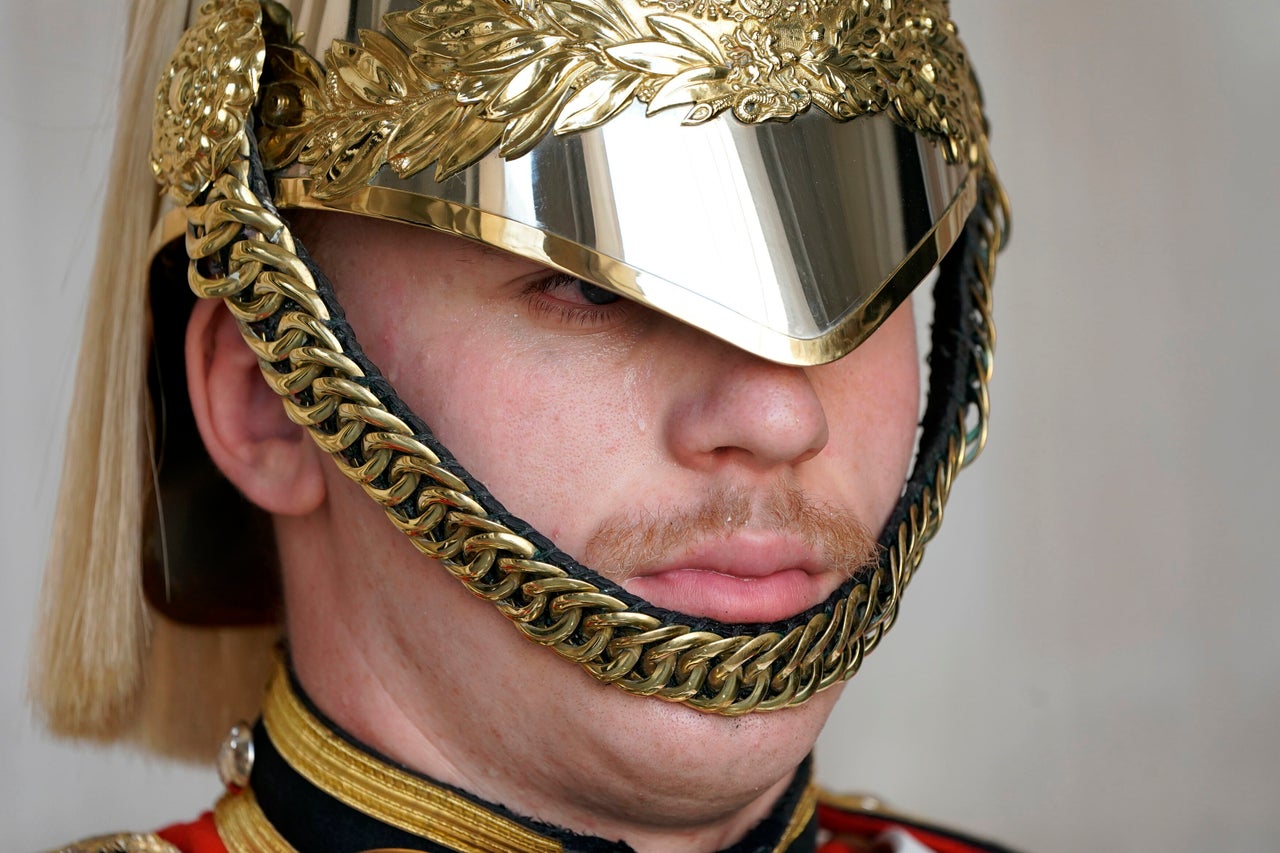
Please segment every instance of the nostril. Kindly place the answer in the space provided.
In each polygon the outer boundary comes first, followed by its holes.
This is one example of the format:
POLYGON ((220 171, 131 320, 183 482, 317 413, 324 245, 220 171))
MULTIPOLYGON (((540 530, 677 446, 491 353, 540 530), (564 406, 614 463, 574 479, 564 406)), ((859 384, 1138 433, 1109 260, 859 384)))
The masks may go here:
POLYGON ((754 358, 744 358, 705 381, 693 385, 671 421, 673 451, 689 465, 721 465, 731 462, 755 468, 797 464, 815 458, 825 447, 829 436, 825 408, 805 369, 777 365, 754 358))
POLYGON ((808 451, 797 456, 794 461, 797 464, 807 462, 820 455, 825 447, 825 441, 823 441, 822 446, 815 447, 808 451))

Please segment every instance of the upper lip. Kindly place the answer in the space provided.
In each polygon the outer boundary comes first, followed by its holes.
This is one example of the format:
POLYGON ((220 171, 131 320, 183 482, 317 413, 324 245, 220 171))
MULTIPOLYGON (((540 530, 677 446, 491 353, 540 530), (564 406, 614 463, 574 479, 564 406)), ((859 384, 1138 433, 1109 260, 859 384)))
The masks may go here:
POLYGON ((628 574, 629 578, 649 577, 677 570, 702 570, 744 579, 763 578, 783 571, 799 570, 811 575, 823 574, 830 568, 824 556, 802 537, 784 532, 745 529, 726 536, 710 537, 683 548, 661 561, 643 565, 628 574))

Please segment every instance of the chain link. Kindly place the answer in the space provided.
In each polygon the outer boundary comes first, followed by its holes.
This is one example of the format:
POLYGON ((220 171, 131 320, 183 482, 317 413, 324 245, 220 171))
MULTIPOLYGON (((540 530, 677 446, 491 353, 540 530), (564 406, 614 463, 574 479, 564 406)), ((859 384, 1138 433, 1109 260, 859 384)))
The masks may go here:
POLYGON ((726 716, 798 705, 817 692, 852 676, 896 620, 900 597, 921 562, 925 545, 937 531, 955 474, 979 455, 986 439, 994 329, 990 310, 996 258, 1008 223, 1007 203, 991 169, 981 205, 985 216, 969 279, 976 327, 969 392, 932 479, 900 525, 878 568, 833 607, 786 632, 722 635, 662 621, 539 558, 535 545, 489 517, 463 480, 442 466, 440 458, 364 383, 362 371, 328 326, 329 313, 285 223, 256 198, 249 186, 250 159, 246 141, 237 160, 214 182, 203 203, 187 208, 190 288, 200 297, 222 299, 234 315, 270 386, 282 399, 289 418, 306 429, 349 478, 359 484, 421 552, 438 561, 476 595, 493 603, 530 640, 549 647, 599 679, 636 695, 655 696, 726 716))

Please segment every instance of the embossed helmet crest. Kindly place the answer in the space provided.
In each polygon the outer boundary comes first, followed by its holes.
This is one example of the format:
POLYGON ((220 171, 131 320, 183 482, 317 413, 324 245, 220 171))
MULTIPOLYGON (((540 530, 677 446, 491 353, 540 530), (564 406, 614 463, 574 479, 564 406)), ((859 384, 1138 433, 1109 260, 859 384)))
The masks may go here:
POLYGON ((296 3, 293 17, 273 1, 209 0, 201 9, 158 90, 154 169, 177 203, 167 234, 185 233, 193 291, 226 301, 287 410, 417 546, 512 621, 523 634, 622 689, 728 715, 788 707, 852 675, 896 616, 899 599, 936 528, 954 476, 982 448, 991 360, 990 287, 1005 220, 1004 201, 988 157, 979 93, 944 0, 830 2, 734 0, 553 0, 515 4, 496 0, 427 0, 382 15, 382 2, 296 3), (502 507, 442 446, 375 373, 342 320, 328 310, 336 297, 300 250, 277 208, 331 209, 409 222, 487 243, 624 295, 767 359, 812 365, 842 357, 866 338, 945 255, 924 436, 911 478, 885 532, 880 566, 847 582, 825 604, 780 624, 716 626, 660 610, 584 568, 502 507))
POLYGON ((944 2, 806 2, 599 0, 554 0, 519 5, 498 0, 422 3, 420 7, 384 17, 387 33, 361 30, 358 43, 336 42, 326 54, 327 74, 299 45, 277 45, 271 58, 282 79, 268 88, 261 137, 267 168, 306 163, 318 198, 340 197, 364 185, 383 164, 406 178, 435 163, 437 181, 452 176, 495 148, 505 159, 525 155, 548 134, 563 135, 602 126, 637 101, 649 114, 682 107, 684 124, 701 124, 727 111, 744 124, 789 119, 813 108, 841 121, 883 113, 940 144, 947 161, 979 161, 982 119, 978 94, 944 2))

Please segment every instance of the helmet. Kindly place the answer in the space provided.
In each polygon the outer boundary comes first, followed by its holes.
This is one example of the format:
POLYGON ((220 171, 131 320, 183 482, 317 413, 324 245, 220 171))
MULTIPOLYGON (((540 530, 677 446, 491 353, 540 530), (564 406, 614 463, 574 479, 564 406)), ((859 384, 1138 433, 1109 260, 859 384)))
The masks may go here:
MULTIPOLYGON (((790 707, 853 675, 896 618, 899 601, 938 525, 955 475, 985 443, 992 346, 990 287, 1008 223, 1006 204, 990 159, 980 93, 944 0, 330 0, 282 4, 266 0, 208 0, 196 9, 156 88, 150 167, 167 192, 151 236, 152 400, 184 398, 169 369, 190 296, 225 301, 286 410, 424 553, 503 614, 520 633, 622 690, 728 716, 790 707), (820 365, 851 353, 937 267, 930 377, 916 461, 880 542, 879 564, 851 576, 826 602, 780 623, 726 624, 660 609, 580 563, 506 508, 437 439, 366 356, 332 289, 289 225, 288 209, 336 210, 428 227, 518 255, 650 307, 764 359, 791 365, 820 365)), ((272 618, 275 594, 253 579, 228 577, 219 567, 262 560, 272 549, 263 517, 215 475, 179 406, 165 404, 156 483, 163 518, 151 519, 145 588, 154 607, 182 623, 245 624, 272 618), (226 547, 243 548, 254 560, 227 557, 226 547)))

